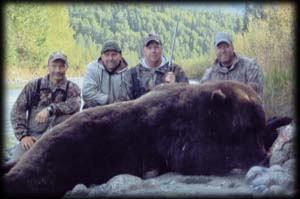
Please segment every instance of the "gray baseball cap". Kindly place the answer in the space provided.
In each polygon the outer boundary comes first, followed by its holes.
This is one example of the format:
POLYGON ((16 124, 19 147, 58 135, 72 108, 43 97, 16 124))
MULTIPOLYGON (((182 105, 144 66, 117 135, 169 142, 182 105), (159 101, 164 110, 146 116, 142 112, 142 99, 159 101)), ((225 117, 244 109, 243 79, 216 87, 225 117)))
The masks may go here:
POLYGON ((62 60, 67 64, 68 64, 67 57, 62 51, 57 51, 53 52, 50 56, 49 55, 48 62, 52 62, 56 60, 60 60, 58 59, 62 60))
POLYGON ((214 40, 215 47, 219 45, 220 43, 224 42, 230 45, 232 44, 232 40, 229 34, 222 32, 218 32, 215 36, 215 42, 214 40))
POLYGON ((162 42, 159 35, 151 33, 149 34, 145 37, 143 42, 143 46, 145 46, 149 45, 150 42, 153 41, 159 44, 160 45, 162 45, 162 42))
POLYGON ((120 53, 121 53, 121 49, 117 42, 118 41, 112 40, 108 40, 110 41, 106 41, 103 46, 101 53, 102 54, 108 51, 114 51, 120 53))

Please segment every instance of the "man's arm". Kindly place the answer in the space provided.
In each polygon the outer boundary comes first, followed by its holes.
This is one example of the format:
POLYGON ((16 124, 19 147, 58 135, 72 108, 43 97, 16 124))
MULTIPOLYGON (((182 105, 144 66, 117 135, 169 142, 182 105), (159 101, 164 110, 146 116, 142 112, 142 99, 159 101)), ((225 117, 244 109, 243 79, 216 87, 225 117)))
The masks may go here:
POLYGON ((206 69, 203 76, 202 77, 200 81, 200 83, 203 83, 211 79, 210 77, 211 77, 212 68, 211 67, 207 69, 206 69))
POLYGON ((87 68, 83 81, 82 94, 84 102, 86 102, 94 104, 104 105, 108 103, 109 96, 106 94, 101 92, 99 89, 102 86, 98 84, 97 83, 97 79, 101 78, 101 75, 99 78, 99 70, 98 72, 95 68, 96 66, 92 63, 88 65, 87 68))
POLYGON ((52 106, 53 110, 53 115, 59 116, 62 115, 72 114, 79 111, 80 110, 81 102, 80 93, 81 95, 80 89, 76 83, 70 82, 69 85, 69 87, 67 95, 67 100, 63 102, 55 103, 51 103, 50 106, 52 106))
POLYGON ((264 81, 264 77, 263 73, 260 68, 256 61, 253 60, 250 64, 248 68, 247 69, 247 84, 250 84, 257 92, 262 98, 263 96, 263 91, 264 81))
MULTIPOLYGON (((120 93, 118 99, 118 101, 125 101, 129 100, 134 99, 133 92, 134 87, 132 77, 132 71, 130 70, 135 70, 135 68, 130 68, 132 69, 127 70, 124 75, 124 79, 121 83, 120 93)), ((137 75, 136 73, 135 75, 137 75)))
POLYGON ((16 137, 19 141, 25 136, 29 136, 28 129, 27 112, 30 107, 32 99, 31 100, 32 96, 34 96, 37 84, 37 80, 33 80, 26 84, 25 86, 18 97, 12 108, 11 113, 11 122, 14 133, 16 137))

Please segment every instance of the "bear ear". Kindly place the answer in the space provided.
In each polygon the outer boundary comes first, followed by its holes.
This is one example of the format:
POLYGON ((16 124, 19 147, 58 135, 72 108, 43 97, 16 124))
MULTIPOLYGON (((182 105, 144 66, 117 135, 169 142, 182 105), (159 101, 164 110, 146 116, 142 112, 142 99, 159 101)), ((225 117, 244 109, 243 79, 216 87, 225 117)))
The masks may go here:
POLYGON ((226 99, 226 95, 219 89, 217 90, 212 91, 210 101, 213 102, 221 102, 225 100, 226 99))

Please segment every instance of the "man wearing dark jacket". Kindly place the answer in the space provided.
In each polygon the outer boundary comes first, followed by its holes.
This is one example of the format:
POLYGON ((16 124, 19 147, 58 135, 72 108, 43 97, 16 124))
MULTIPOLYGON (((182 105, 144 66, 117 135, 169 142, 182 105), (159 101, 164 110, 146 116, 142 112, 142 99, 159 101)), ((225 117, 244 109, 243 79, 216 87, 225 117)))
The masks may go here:
MULTIPOLYGON (((170 65, 168 60, 163 56, 163 49, 162 42, 159 36, 155 34, 150 34, 144 38, 143 43, 143 52, 144 56, 136 66, 130 69, 126 73, 125 80, 122 82, 120 100, 128 100, 135 99, 148 92, 156 86, 162 84, 170 84, 178 82, 183 82, 188 83, 188 79, 185 74, 181 67, 175 64, 170 65)), ((153 177, 157 175, 163 171, 159 171, 159 166, 161 159, 155 155, 155 149, 148 149, 143 158, 143 166, 144 178, 148 178, 153 177)))
POLYGON ((144 56, 136 66, 127 71, 126 75, 125 80, 122 84, 121 93, 121 100, 126 100, 135 99, 149 91, 157 85, 165 83, 185 82, 188 83, 188 79, 185 74, 181 67, 175 64, 169 66, 169 62, 163 55, 163 46, 162 42, 160 38, 157 34, 150 34, 144 38, 143 43, 143 52, 144 56))

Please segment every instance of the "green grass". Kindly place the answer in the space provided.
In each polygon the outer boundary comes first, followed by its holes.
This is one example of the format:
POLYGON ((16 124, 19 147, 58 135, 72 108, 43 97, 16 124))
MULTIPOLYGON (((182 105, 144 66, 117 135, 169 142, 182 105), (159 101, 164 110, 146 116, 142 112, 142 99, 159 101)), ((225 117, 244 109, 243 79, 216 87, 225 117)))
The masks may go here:
POLYGON ((25 87, 24 86, 24 84, 16 83, 8 83, 5 85, 6 89, 17 89, 25 87))
POLYGON ((4 143, 3 148, 6 149, 7 149, 13 146, 18 142, 14 135, 12 134, 4 134, 4 141, 3 139, 4 143))
POLYGON ((284 115, 294 117, 294 109, 295 111, 294 102, 294 95, 295 91, 294 82, 294 77, 292 71, 285 69, 288 67, 277 67, 270 71, 265 75, 265 83, 264 98, 265 110, 268 117, 279 115, 284 115))

